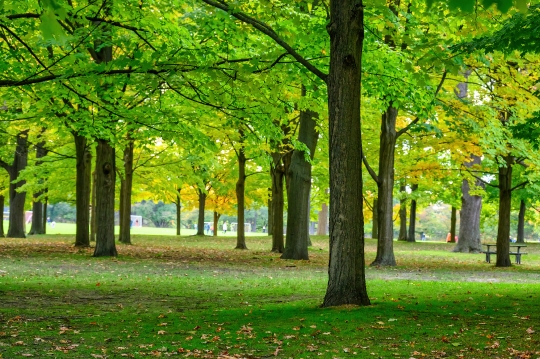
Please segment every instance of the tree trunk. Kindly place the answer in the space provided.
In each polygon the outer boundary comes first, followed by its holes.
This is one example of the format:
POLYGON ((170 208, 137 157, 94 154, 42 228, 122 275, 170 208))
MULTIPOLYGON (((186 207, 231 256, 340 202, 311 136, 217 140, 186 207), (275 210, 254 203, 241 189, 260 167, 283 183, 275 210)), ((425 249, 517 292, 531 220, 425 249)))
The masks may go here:
MULTIPOLYGON (((205 205, 207 194, 200 189, 198 189, 199 210, 198 215, 197 233, 195 234, 198 236, 205 236, 204 229, 205 207, 205 205)), ((214 227, 214 231, 218 230, 214 227)))
MULTIPOLYGON (((416 222, 416 213, 417 203, 414 197, 411 201, 410 219, 409 226, 409 231, 407 241, 410 242, 415 242, 416 222)), ((411 188, 412 192, 416 191, 418 188, 418 184, 413 184, 411 188)))
POLYGON ((525 200, 521 199, 520 204, 520 208, 518 218, 517 238, 516 241, 518 243, 525 243, 524 238, 524 225, 525 219, 526 205, 525 200))
MULTIPOLYGON (((268 213, 267 232, 268 236, 273 236, 273 207, 274 209, 272 197, 273 195, 273 188, 269 188, 269 193, 270 195, 268 201, 268 213)), ((272 173, 272 169, 271 171, 271 178, 273 182, 272 173)))
POLYGON ((457 209, 453 206, 452 205, 451 212, 451 217, 450 236, 451 236, 450 241, 451 243, 455 243, 456 231, 457 213, 457 209))
POLYGON ((370 301, 368 297, 365 278, 363 196, 360 118, 360 108, 362 49, 364 36, 363 21, 363 2, 358 0, 335 0, 330 3, 331 20, 327 26, 330 37, 330 70, 327 80, 328 87, 330 182, 330 230, 329 277, 327 289, 323 303, 324 307, 350 304, 359 305, 369 305, 370 301))
POLYGON ((127 146, 124 150, 123 158, 124 162, 124 178, 121 199, 120 226, 120 234, 119 241, 125 244, 131 244, 130 234, 131 224, 131 203, 133 180, 133 163, 134 141, 130 139, 127 146))
MULTIPOLYGON (((29 232, 30 235, 41 234, 45 234, 44 215, 44 205, 43 200, 38 199, 44 192, 43 190, 33 194, 32 213, 32 221, 31 228, 29 232)), ((36 166, 42 165, 42 161, 40 159, 46 156, 48 152, 45 148, 45 142, 41 140, 36 146, 36 166)), ((40 178, 39 181, 41 183, 44 181, 40 178)))
POLYGON ((87 139, 85 137, 73 132, 76 150, 76 229, 75 246, 80 247, 88 247, 90 243, 89 229, 90 223, 90 217, 89 210, 90 206, 91 184, 91 168, 92 156, 87 139))
POLYGON ((374 239, 378 239, 379 235, 379 229, 380 223, 378 219, 378 200, 374 199, 373 205, 373 209, 372 228, 372 238, 374 239))
POLYGON ((26 197, 26 192, 17 192, 17 189, 24 185, 27 181, 19 181, 15 183, 19 174, 27 165, 28 151, 28 130, 18 133, 16 141, 16 147, 14 155, 14 161, 12 165, 4 166, 9 174, 10 185, 9 186, 10 209, 9 218, 9 225, 7 237, 14 238, 25 238, 25 213, 24 208, 26 197))
MULTIPOLYGON (((460 213, 460 225, 459 229, 458 242, 453 250, 454 252, 473 253, 480 253, 482 249, 480 238, 480 218, 482 203, 482 197, 478 196, 470 196, 470 187, 468 182, 465 178, 462 182, 462 203, 460 213)), ((465 164, 466 167, 471 167, 476 164, 480 164, 481 160, 479 156, 473 155, 471 161, 465 164)), ((478 180, 476 182, 476 186, 483 186, 482 182, 478 180)))
POLYGON ((283 189, 284 173, 279 154, 273 154, 274 160, 274 164, 271 170, 272 184, 272 250, 270 251, 277 253, 283 253, 284 249, 283 220, 284 200, 283 189))
POLYGON ((96 188, 100 192, 96 194, 96 223, 97 227, 96 236, 96 245, 94 253, 94 257, 105 256, 117 256, 117 252, 115 244, 114 223, 115 185, 115 158, 114 149, 106 140, 98 139, 97 142, 96 168, 96 188))
POLYGON ((407 241, 408 238, 407 233, 407 218, 406 197, 405 199, 406 186, 401 184, 400 189, 401 196, 400 203, 399 215, 400 219, 400 229, 398 239, 400 241, 407 241))
POLYGON ((125 184, 125 179, 120 176, 120 180, 119 209, 119 238, 122 238, 124 229, 122 225, 122 217, 124 213, 123 205, 124 203, 124 196, 125 188, 124 190, 125 184))
POLYGON ((0 220, 0 237, 5 237, 4 222, 3 218, 3 214, 5 203, 5 197, 2 195, 0 195, 0 207, 2 211, 2 217, 0 220))
POLYGON ((179 187, 175 203, 176 207, 176 235, 179 236, 181 235, 181 198, 180 193, 181 195, 181 190, 179 187))
POLYGON ((396 264, 393 248, 393 198, 394 176, 394 158, 396 141, 397 137, 396 130, 396 122, 398 111, 391 103, 382 116, 380 142, 378 184, 378 207, 379 233, 376 258, 371 265, 386 266, 395 266, 396 264))
MULTIPOLYGON (((289 181, 290 185, 287 194, 288 201, 286 241, 282 259, 308 260, 309 229, 309 206, 311 183, 311 171, 312 167, 310 162, 306 160, 304 151, 294 150, 289 168, 289 181)), ((310 152, 311 160, 313 158, 318 138, 318 133, 315 119, 319 116, 316 112, 309 110, 302 110, 300 113, 300 120, 298 140, 306 145, 310 152)), ((305 97, 306 93, 305 87, 302 86, 302 96, 305 97)))
POLYGON ((318 214, 318 222, 317 235, 321 235, 322 236, 327 234, 328 211, 328 205, 325 203, 323 203, 321 209, 318 214))
POLYGON ((511 262, 509 252, 510 225, 511 203, 512 173, 513 157, 509 156, 504 156, 505 166, 500 166, 498 175, 499 183, 499 215, 497 237, 497 256, 496 267, 511 267, 511 262))
POLYGON ((215 238, 218 234, 218 223, 219 219, 221 216, 222 215, 215 211, 213 213, 213 221, 214 231, 213 235, 215 238))
MULTIPOLYGON (((238 162, 239 168, 238 179, 236 185, 237 207, 237 217, 238 221, 237 236, 237 243, 235 249, 247 249, 245 237, 245 229, 244 225, 245 219, 245 181, 246 177, 245 173, 246 159, 244 149, 242 146, 238 151, 238 162)), ((240 130, 240 137, 243 138, 243 134, 240 130)), ((217 228, 214 229, 217 231, 217 228)))
MULTIPOLYGON (((47 211, 48 204, 48 202, 47 198, 45 198, 43 204, 43 213, 42 220, 43 234, 46 234, 47 232, 46 230, 47 218, 48 209, 47 211)), ((44 191, 47 193, 47 190, 44 191)))
POLYGON ((96 217, 96 207, 97 177, 96 172, 95 170, 92 176, 93 181, 92 184, 92 192, 91 196, 92 198, 91 213, 90 234, 90 238, 91 242, 95 242, 96 240, 96 232, 97 228, 96 217))

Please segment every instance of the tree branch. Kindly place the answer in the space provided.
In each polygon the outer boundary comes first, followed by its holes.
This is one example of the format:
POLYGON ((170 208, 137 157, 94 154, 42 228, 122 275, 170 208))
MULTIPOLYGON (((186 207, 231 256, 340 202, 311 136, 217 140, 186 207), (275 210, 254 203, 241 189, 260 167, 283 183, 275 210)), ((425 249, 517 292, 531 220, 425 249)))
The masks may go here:
POLYGON ((365 166, 372 178, 377 184, 379 183, 379 179, 375 172, 371 167, 368 162, 363 152, 362 153, 362 159, 365 166))
POLYGON ((235 9, 231 9, 228 4, 212 0, 201 0, 209 5, 222 10, 228 13, 232 16, 245 23, 249 24, 269 37, 284 49, 307 69, 326 83, 328 75, 325 74, 313 65, 306 59, 298 53, 286 42, 267 24, 247 15, 244 13, 235 9))
MULTIPOLYGON (((396 138, 399 138, 402 134, 406 132, 420 120, 419 116, 417 116, 414 120, 401 130, 397 131, 396 136, 396 138)), ((441 89, 444 82, 446 78, 447 72, 447 70, 445 69, 440 82, 434 94, 434 99, 436 98, 441 89)))
POLYGON ((511 192, 527 185, 528 183, 529 185, 529 181, 527 180, 515 186, 510 190, 511 192))

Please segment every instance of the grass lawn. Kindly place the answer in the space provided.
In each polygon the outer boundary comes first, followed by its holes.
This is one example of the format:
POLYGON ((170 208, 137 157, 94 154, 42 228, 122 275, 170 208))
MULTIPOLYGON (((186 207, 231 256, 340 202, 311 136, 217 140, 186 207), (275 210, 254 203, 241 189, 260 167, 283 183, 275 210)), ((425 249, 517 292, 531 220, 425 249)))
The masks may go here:
MULTIPOLYGON (((72 248, 73 235, 48 235, 17 239, 0 239, 0 358, 132 358, 157 357, 252 358, 540 358, 540 244, 529 244, 521 265, 500 269, 485 263, 483 254, 456 254, 451 252, 452 244, 430 242, 410 243, 395 242, 397 268, 367 268, 368 290, 373 305, 367 307, 319 308, 326 290, 328 247, 327 238, 314 237, 309 261, 285 261, 269 251, 272 241, 266 236, 248 238, 248 251, 234 251, 235 237, 187 237, 135 235, 132 246, 118 244, 119 258, 91 258, 92 249, 72 248)), ((366 240, 367 264, 375 258, 376 241, 366 240)))
MULTIPOLYGON (((131 234, 136 235, 168 235, 172 236, 176 235, 176 228, 166 228, 144 227, 133 227, 131 230, 131 234)), ((73 236, 76 232, 76 227, 75 223, 55 223, 54 229, 51 224, 47 224, 47 233, 53 235, 57 234, 62 235, 72 234, 73 236)), ((181 235, 196 235, 196 229, 189 229, 181 228, 181 235)), ((237 232, 228 231, 224 236, 221 229, 218 230, 220 236, 235 237, 237 232)), ((260 236, 264 233, 246 232, 246 236, 260 236)), ((9 226, 8 221, 4 221, 4 227, 6 231, 9 226)), ((119 226, 115 226, 115 233, 119 235, 119 226)), ((28 224, 27 231, 30 225, 28 224)))

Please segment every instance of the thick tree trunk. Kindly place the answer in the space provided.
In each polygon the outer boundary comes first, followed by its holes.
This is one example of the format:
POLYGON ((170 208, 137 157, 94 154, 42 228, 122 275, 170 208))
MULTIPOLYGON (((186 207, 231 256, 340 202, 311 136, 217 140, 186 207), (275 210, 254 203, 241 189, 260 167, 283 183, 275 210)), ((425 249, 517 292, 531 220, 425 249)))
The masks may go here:
POLYGON ((123 206, 124 202, 124 198, 123 198, 125 190, 124 188, 125 186, 125 179, 121 177, 120 178, 120 184, 119 205, 119 238, 122 238, 124 229, 122 225, 122 218, 124 211, 123 206))
POLYGON ((94 172, 92 176, 93 181, 92 182, 92 192, 91 196, 92 200, 91 211, 90 235, 90 241, 95 243, 96 239, 97 226, 96 219, 96 205, 97 179, 97 175, 95 171, 94 172))
POLYGON ((175 203, 176 207, 176 235, 179 236, 181 235, 181 198, 180 193, 181 195, 181 189, 179 188, 175 203))
POLYGON ((450 241, 451 243, 455 243, 456 233, 457 212, 457 209, 453 206, 452 205, 451 212, 451 217, 450 236, 451 236, 450 241))
POLYGON ((25 181, 19 181, 15 183, 19 174, 27 165, 28 151, 28 129, 19 133, 16 140, 16 147, 14 155, 14 160, 13 164, 5 167, 9 174, 10 185, 9 186, 10 209, 9 220, 9 225, 7 237, 14 238, 25 238, 25 214, 24 208, 26 197, 26 192, 17 192, 17 190, 27 182, 25 181))
POLYGON ((379 229, 380 223, 378 217, 378 200, 374 198, 373 205, 373 209, 372 228, 372 238, 374 239, 378 239, 379 237, 379 229))
POLYGON ((328 87, 330 179, 330 232, 329 279, 327 289, 323 303, 324 307, 349 304, 360 305, 369 305, 370 301, 367 293, 365 277, 363 196, 360 118, 360 108, 362 49, 364 36, 363 21, 363 2, 358 0, 335 0, 330 3, 331 20, 327 26, 330 37, 330 70, 327 81, 328 87))
POLYGON ((121 199, 120 224, 120 234, 119 241, 125 244, 131 244, 130 234, 131 224, 131 203, 133 180, 133 161, 134 141, 130 140, 127 146, 124 150, 123 158, 124 164, 124 178, 121 199))
POLYGON ((514 160, 512 156, 504 156, 505 166, 500 166, 498 175, 499 183, 499 214, 497 238, 497 256, 496 267, 511 267, 511 262, 509 252, 510 225, 511 203, 512 173, 512 168, 514 160))
POLYGON ((0 237, 5 237, 4 225, 3 214, 5 203, 5 197, 2 195, 0 195, 0 208, 2 212, 2 216, 0 219, 0 237))
POLYGON ((271 170, 272 184, 272 221, 271 219, 272 227, 272 247, 271 251, 277 253, 283 253, 284 249, 283 220, 284 200, 283 187, 284 176, 283 167, 280 163, 279 154, 274 154, 274 164, 271 170))
POLYGON ((318 222, 317 235, 321 235, 322 236, 327 234, 328 211, 328 205, 325 203, 323 203, 321 209, 318 214, 318 222))
MULTIPOLYGON (((244 224, 245 220, 245 182, 246 178, 245 171, 246 161, 245 152, 242 146, 238 151, 238 162, 239 168, 238 179, 236 185, 237 207, 237 217, 238 221, 237 236, 237 243, 235 249, 247 249, 245 237, 245 228, 244 224)), ((244 134, 240 131, 241 138, 244 134)), ((214 229, 217 231, 217 228, 214 229)))
MULTIPOLYGON (((106 140, 98 139, 97 142, 96 168, 96 188, 100 192, 96 194, 96 223, 97 227, 96 236, 96 245, 94 253, 94 257, 105 256, 117 256, 117 252, 115 244, 114 223, 115 185, 115 158, 114 149, 106 140)), ((87 206, 84 211, 88 212, 87 206)))
POLYGON ((215 236, 215 238, 218 234, 218 223, 219 219, 221 216, 222 215, 215 211, 213 213, 213 221, 214 231, 213 236, 215 236))
MULTIPOLYGON (((462 182, 462 201, 460 213, 460 225, 459 229, 458 242, 453 250, 454 252, 473 253, 478 253, 482 251, 482 248, 480 238, 480 218, 482 203, 482 196, 470 196, 470 187, 468 182, 465 178, 462 182)), ((466 167, 471 167, 476 164, 480 164, 481 158, 478 156, 473 155, 471 161, 465 164, 466 167)), ((483 186, 482 182, 478 180, 476 182, 476 186, 483 186)))
POLYGON ((89 233, 90 219, 89 208, 90 210, 91 180, 91 167, 92 157, 87 139, 85 137, 73 132, 76 150, 76 229, 75 246, 80 247, 88 247, 90 244, 90 237, 89 233))
MULTIPOLYGON (((285 249, 281 258, 286 259, 305 260, 309 259, 308 251, 309 237, 309 206, 311 183, 311 163, 306 160, 304 151, 294 150, 288 171, 290 185, 287 193, 288 203, 287 219, 286 240, 285 249)), ((306 145, 310 152, 311 160, 313 158, 318 138, 315 119, 319 116, 316 112, 309 110, 301 110, 300 117, 299 135, 298 140, 306 145)), ((305 87, 302 87, 302 97, 306 95, 305 87)))
MULTIPOLYGON (((198 218, 197 231, 196 235, 199 236, 205 236, 204 229, 205 207, 205 205, 207 194, 200 189, 198 189, 198 195, 199 207, 198 218)), ((214 227, 214 231, 218 230, 214 227)))
MULTIPOLYGON (((411 201, 410 219, 409 226, 409 231, 407 241, 410 242, 415 242, 416 222, 416 217, 417 201, 413 198, 411 201)), ((411 188, 412 192, 416 191, 418 188, 418 184, 413 184, 411 188)))
MULTIPOLYGON (((44 205, 43 201, 38 199, 44 192, 43 190, 33 194, 32 213, 32 221, 31 228, 29 232, 30 235, 41 234, 45 234, 45 229, 43 217, 44 213, 44 205)), ((45 148, 45 142, 41 140, 36 146, 36 166, 39 166, 43 163, 40 159, 46 156, 48 152, 45 148)), ((42 179, 39 179, 39 182, 42 182, 42 179)))
POLYGON ((401 184, 400 189, 401 194, 399 214, 400 222, 400 229, 398 239, 400 241, 407 241, 408 238, 407 233, 407 218, 406 197, 405 199, 406 186, 401 184))
MULTIPOLYGON (((268 215, 267 232, 268 236, 273 236, 273 208, 273 199, 272 201, 273 195, 273 188, 269 188, 269 193, 270 195, 268 201, 268 215)), ((273 182, 272 174, 272 169, 270 175, 273 182)))
POLYGON ((379 233, 376 258, 371 265, 384 266, 395 266, 396 264, 393 248, 393 198, 394 176, 394 158, 396 141, 397 137, 396 130, 396 122, 398 111, 391 103, 382 116, 380 142, 378 184, 378 207, 379 233))
POLYGON ((521 199, 520 202, 520 208, 518 216, 518 220, 517 237, 516 242, 519 243, 525 243, 524 236, 525 213, 526 211, 526 204, 525 200, 521 199))

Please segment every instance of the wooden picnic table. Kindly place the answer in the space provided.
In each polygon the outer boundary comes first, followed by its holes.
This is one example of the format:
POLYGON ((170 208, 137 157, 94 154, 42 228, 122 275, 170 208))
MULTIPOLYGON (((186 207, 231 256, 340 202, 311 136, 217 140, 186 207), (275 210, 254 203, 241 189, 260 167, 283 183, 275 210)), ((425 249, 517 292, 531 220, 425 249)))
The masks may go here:
MULTIPOLYGON (((516 244, 510 243, 509 245, 510 249, 509 254, 515 256, 515 263, 517 264, 521 264, 521 256, 528 253, 521 251, 521 248, 525 248, 528 246, 525 244, 516 244)), ((496 243, 484 243, 484 244, 487 248, 487 250, 483 252, 486 254, 486 261, 487 263, 491 263, 490 259, 491 255, 492 254, 496 254, 496 243)))

